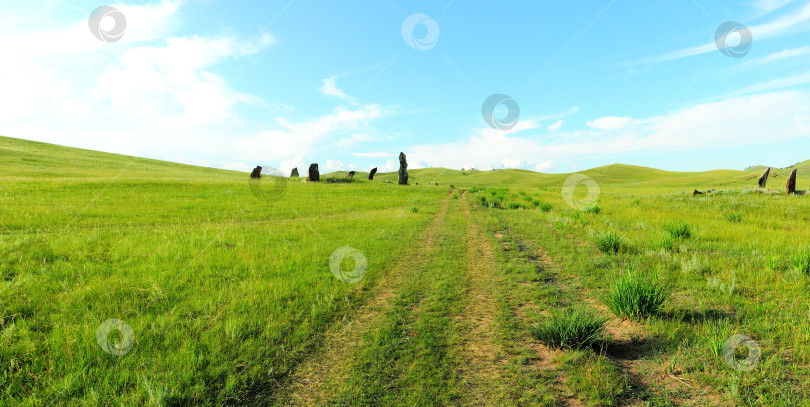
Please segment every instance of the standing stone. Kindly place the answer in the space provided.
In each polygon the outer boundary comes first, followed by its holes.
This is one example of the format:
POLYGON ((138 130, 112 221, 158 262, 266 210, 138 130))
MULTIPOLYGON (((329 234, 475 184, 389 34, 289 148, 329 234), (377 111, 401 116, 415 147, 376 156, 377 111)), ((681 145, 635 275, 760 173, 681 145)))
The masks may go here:
POLYGON ((796 192, 796 183, 797 169, 793 169, 791 173, 787 182, 786 188, 788 194, 791 194, 796 192))
POLYGON ((300 176, 298 171, 297 167, 292 169, 290 177, 298 177, 300 176))
POLYGON ((356 172, 354 171, 350 171, 347 176, 349 178, 353 178, 355 176, 356 172))
POLYGON ((768 179, 771 168, 769 166, 762 174, 760 177, 758 182, 759 188, 766 188, 766 184, 768 179))
POLYGON ((402 151, 399 156, 400 165, 399 174, 398 185, 408 185, 407 163, 405 154, 402 151))
POLYGON ((261 178, 261 173, 262 167, 260 166, 256 166, 252 171, 250 175, 250 177, 255 179, 260 178, 261 178))
POLYGON ((319 182, 320 178, 319 170, 318 167, 318 163, 314 163, 310 165, 309 170, 309 181, 318 182, 319 182))
POLYGON ((368 180, 373 180, 373 178, 378 169, 376 167, 374 168, 373 168, 369 174, 368 180))

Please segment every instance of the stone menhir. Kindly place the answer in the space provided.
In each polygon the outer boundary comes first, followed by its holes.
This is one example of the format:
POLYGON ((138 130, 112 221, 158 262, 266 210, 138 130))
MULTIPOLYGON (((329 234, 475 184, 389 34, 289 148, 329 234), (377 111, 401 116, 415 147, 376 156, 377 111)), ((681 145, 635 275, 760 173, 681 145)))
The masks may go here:
POLYGON ((796 185, 797 169, 793 169, 788 179, 786 187, 788 195, 796 192, 796 185))
POLYGON ((290 177, 298 177, 300 176, 298 171, 297 167, 292 169, 290 177))
POLYGON ((378 170, 376 166, 375 168, 373 168, 369 174, 368 180, 373 180, 373 178, 377 171, 378 170))
POLYGON ((353 178, 355 176, 356 172, 354 171, 350 171, 347 176, 349 178, 353 178))
POLYGON ((319 170, 318 167, 318 163, 314 163, 310 165, 309 170, 309 181, 318 182, 319 182, 320 178, 319 170))
POLYGON ((261 166, 256 166, 252 171, 250 175, 251 178, 261 178, 261 174, 262 168, 261 166))
POLYGON ((408 185, 408 180, 407 165, 406 156, 402 151, 399 156, 400 165, 399 172, 398 185, 408 185))
POLYGON ((769 166, 761 175, 758 181, 759 188, 766 188, 767 181, 770 173, 771 168, 769 166))

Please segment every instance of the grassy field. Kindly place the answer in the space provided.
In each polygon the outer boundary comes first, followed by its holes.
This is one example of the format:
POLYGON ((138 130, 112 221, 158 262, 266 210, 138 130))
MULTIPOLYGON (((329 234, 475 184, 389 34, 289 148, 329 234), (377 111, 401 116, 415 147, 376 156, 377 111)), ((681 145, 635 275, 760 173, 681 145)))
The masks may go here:
MULTIPOLYGON (((584 186, 565 188, 571 174, 542 174, 519 170, 490 171, 431 169, 411 170, 411 187, 396 186, 396 173, 380 174, 371 183, 359 172, 355 183, 332 184, 270 179, 250 183, 247 174, 0 138, 0 405, 130 405, 171 406, 214 405, 717 405, 810 406, 810 228, 810 197, 752 191, 762 168, 684 174, 616 164, 581 172, 599 186, 598 200, 589 201, 584 186), (692 189, 719 191, 693 198, 692 189)), ((774 170, 768 188, 783 192, 788 170, 774 170)), ((799 163, 799 189, 810 189, 809 163, 799 163)))

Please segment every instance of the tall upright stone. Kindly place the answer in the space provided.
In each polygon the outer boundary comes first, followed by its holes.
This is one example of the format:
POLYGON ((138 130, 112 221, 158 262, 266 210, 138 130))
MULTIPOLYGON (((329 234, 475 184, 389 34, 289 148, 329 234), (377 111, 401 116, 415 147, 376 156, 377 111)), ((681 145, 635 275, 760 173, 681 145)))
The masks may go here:
POLYGON ((290 177, 298 177, 300 176, 298 171, 297 167, 292 169, 290 177))
POLYGON ((786 187, 788 195, 796 192, 796 185, 797 169, 794 168, 790 174, 789 178, 788 179, 786 187))
POLYGON ((771 169, 769 166, 761 175, 758 182, 759 188, 766 188, 767 181, 770 173, 771 169))
POLYGON ((314 163, 310 165, 309 170, 309 181, 315 182, 319 182, 320 176, 319 172, 318 165, 317 163, 314 163))
POLYGON ((402 151, 399 156, 400 166, 399 170, 399 174, 398 185, 408 185, 407 163, 405 154, 402 151))
POLYGON ((375 175, 378 169, 376 166, 375 168, 373 168, 369 174, 368 180, 373 180, 374 175, 375 175))
POLYGON ((261 178, 261 174, 262 168, 261 166, 256 166, 252 171, 250 175, 250 176, 252 179, 256 179, 261 178))

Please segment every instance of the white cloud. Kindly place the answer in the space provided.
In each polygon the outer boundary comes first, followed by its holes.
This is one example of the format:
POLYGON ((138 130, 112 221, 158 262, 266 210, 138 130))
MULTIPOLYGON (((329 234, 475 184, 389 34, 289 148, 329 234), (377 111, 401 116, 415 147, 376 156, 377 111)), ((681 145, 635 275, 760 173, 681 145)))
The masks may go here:
POLYGON ((619 130, 627 127, 632 124, 636 123, 632 118, 628 117, 608 116, 600 118, 587 122, 586 124, 588 127, 600 130, 619 130))
POLYGON ((326 96, 331 96, 351 102, 354 100, 343 92, 344 91, 337 87, 336 81, 336 77, 333 76, 328 78, 324 78, 322 81, 322 85, 319 91, 326 96))
POLYGON ((805 47, 783 50, 763 57, 752 59, 746 62, 746 64, 767 64, 772 63, 783 60, 797 57, 809 54, 810 52, 810 46, 805 46, 805 47))
MULTIPOLYGON (((795 13, 787 14, 766 23, 749 26, 748 28, 751 32, 753 37, 753 41, 758 41, 787 34, 793 34, 810 29, 810 3, 808 3, 795 13)), ((646 64, 664 62, 711 52, 717 52, 717 46, 713 40, 698 46, 691 47, 652 57, 639 59, 629 64, 646 64)))
POLYGON ((385 110, 376 104, 351 109, 339 107, 331 114, 319 117, 306 122, 294 123, 282 118, 277 119, 280 130, 263 131, 253 136, 241 138, 233 142, 241 155, 255 159, 284 159, 288 157, 310 153, 316 144, 330 137, 355 131, 359 128, 365 126, 372 120, 382 118, 385 110))
POLYGON ((549 160, 544 161, 544 162, 536 164, 534 170, 538 172, 544 172, 549 170, 553 168, 554 167, 554 163, 549 160))
POLYGON ((337 160, 327 160, 325 165, 321 168, 325 172, 343 171, 345 167, 345 166, 341 161, 337 160))
POLYGON ((351 155, 361 157, 367 158, 388 157, 396 155, 387 152, 364 152, 360 153, 351 153, 351 155))
POLYGON ((793 2, 795 0, 753 0, 751 6, 758 14, 760 16, 774 12, 793 2))
POLYGON ((506 159, 502 160, 503 169, 504 168, 515 168, 517 169, 522 168, 526 165, 526 161, 524 159, 516 158, 514 159, 506 159))
POLYGON ((548 127, 548 130, 553 131, 558 131, 562 126, 565 122, 564 120, 558 120, 558 121, 548 127))
POLYGON ((419 145, 411 148, 412 157, 433 166, 456 168, 498 168, 504 165, 502 157, 510 157, 510 166, 520 160, 538 170, 548 170, 554 161, 612 154, 647 151, 693 151, 763 144, 795 139, 803 136, 800 126, 796 124, 796 119, 810 110, 810 93, 802 91, 784 91, 735 98, 692 106, 671 112, 665 115, 641 119, 628 118, 591 121, 597 125, 591 130, 565 133, 555 132, 551 137, 538 134, 531 125, 518 135, 481 130, 470 138, 450 143, 419 145), (633 125, 619 126, 628 123, 633 125))

